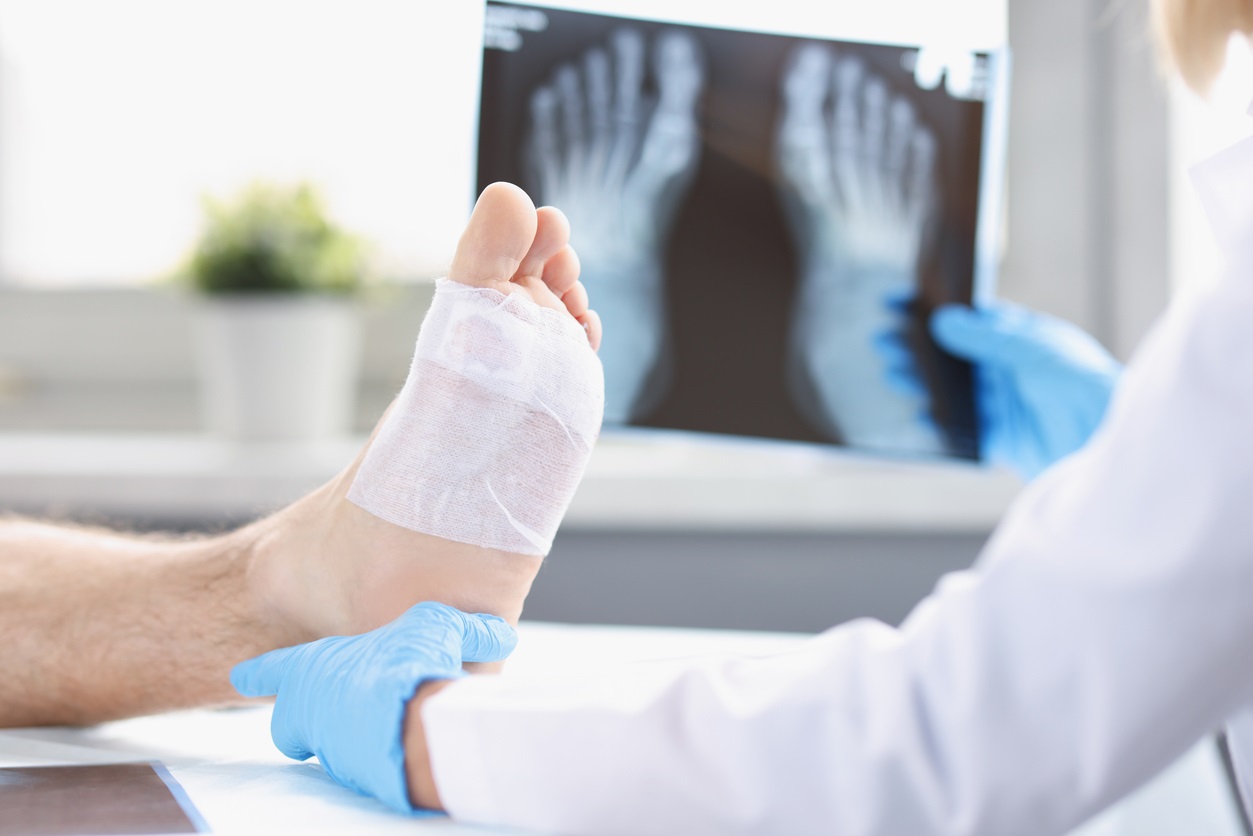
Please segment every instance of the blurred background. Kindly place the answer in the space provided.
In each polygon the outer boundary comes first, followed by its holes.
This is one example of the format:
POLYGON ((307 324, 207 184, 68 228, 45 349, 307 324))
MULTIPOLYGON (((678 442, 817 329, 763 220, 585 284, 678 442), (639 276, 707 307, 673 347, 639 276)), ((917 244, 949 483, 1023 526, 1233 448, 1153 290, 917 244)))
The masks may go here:
MULTIPOLYGON (((0 0, 0 511, 150 529, 221 530, 291 501, 346 466, 403 380, 433 277, 444 271, 472 202, 483 12, 480 3, 375 0, 0 0), (245 263, 306 310, 299 321, 257 306, 233 314, 212 264, 245 263), (268 353, 277 342, 341 368, 342 383, 297 393, 291 357, 268 353), (278 226, 254 223, 246 191, 259 182, 289 189, 254 199, 285 201, 278 226), (284 435, 283 407, 319 403, 329 417, 284 435), (334 288, 286 287, 292 263, 334 288), (265 415, 240 410, 273 394, 265 415), (292 197, 303 182, 316 198, 292 197)), ((676 436, 606 438, 527 606, 528 618, 812 631, 864 614, 897 622, 944 572, 967 567, 1020 486, 1012 476, 973 465, 882 462, 805 447, 718 444, 676 436)), ((1164 83, 1156 66, 1144 0, 886 0, 736 4, 673 0, 628 4, 635 15, 776 31, 822 31, 901 44, 948 36, 984 48, 1008 41, 1014 57, 1001 296, 1074 320, 1126 358, 1173 292, 1209 281, 1219 264, 1186 183, 1186 167, 1246 128, 1243 113, 1211 110, 1164 83)), ((562 3, 578 10, 612 4, 562 3)))

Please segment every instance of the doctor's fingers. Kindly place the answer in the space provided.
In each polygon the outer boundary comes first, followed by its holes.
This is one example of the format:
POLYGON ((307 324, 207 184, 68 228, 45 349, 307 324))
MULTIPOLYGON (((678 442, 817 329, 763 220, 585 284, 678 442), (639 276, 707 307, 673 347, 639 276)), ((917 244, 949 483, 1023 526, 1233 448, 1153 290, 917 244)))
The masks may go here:
POLYGON ((487 663, 502 661, 512 653, 517 644, 517 635, 515 630, 503 619, 493 615, 483 614, 469 614, 449 608, 451 618, 460 634, 461 655, 464 662, 487 663))
POLYGON ((281 694, 276 701, 271 720, 271 736, 276 748, 286 756, 295 760, 305 760, 313 756, 314 752, 306 736, 306 725, 315 725, 303 723, 303 706, 298 698, 294 699, 291 695, 281 694))
POLYGON ((287 677, 304 654, 309 645, 300 645, 269 652, 235 666, 230 673, 231 683, 242 696, 259 697, 278 695, 271 719, 271 736, 276 747, 285 755, 297 760, 305 760, 313 754, 308 745, 297 720, 305 695, 298 682, 293 682, 287 677))
POLYGON ((517 636, 512 626, 502 618, 488 614, 469 614, 444 603, 426 601, 414 605, 390 624, 357 638, 371 639, 376 650, 376 657, 386 662, 382 669, 386 672, 394 665, 412 666, 425 678, 440 678, 460 673, 460 662, 494 662, 504 660, 516 648, 517 636))
POLYGON ((305 645, 281 648, 237 664, 230 673, 231 684, 242 696, 250 698, 273 696, 278 693, 288 672, 305 645))
POLYGON ((1028 311, 1007 306, 976 309, 958 305, 946 305, 936 310, 930 321, 930 330, 933 337, 942 348, 959 357, 983 365, 1010 367, 1051 356, 1050 342, 1042 332, 1040 322, 1028 311))

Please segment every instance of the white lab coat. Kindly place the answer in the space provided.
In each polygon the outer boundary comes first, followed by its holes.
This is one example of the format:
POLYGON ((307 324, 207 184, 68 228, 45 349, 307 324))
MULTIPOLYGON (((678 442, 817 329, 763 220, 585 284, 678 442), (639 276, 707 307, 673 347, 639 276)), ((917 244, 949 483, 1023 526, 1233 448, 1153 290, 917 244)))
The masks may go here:
MULTIPOLYGON (((428 702, 423 715, 436 783, 451 814, 460 819, 577 834, 984 834, 1021 836, 1063 833, 1159 772, 1193 743, 1253 702, 1253 139, 1208 164, 1209 201, 1231 260, 1227 278, 1205 295, 1177 301, 1131 363, 1102 428, 1087 448, 1054 467, 1023 492, 972 571, 948 576, 898 630, 867 619, 843 625, 816 637, 800 651, 778 657, 635 665, 593 673, 573 659, 568 675, 540 680, 482 677, 460 680, 428 702)), ((1236 760, 1253 738, 1234 724, 1236 760)))

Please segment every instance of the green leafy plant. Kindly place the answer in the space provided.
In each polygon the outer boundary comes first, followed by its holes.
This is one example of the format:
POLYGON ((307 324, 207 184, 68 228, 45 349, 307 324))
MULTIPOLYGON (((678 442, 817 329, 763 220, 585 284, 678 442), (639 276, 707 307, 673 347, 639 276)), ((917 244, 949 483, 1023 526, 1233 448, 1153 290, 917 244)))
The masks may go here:
POLYGON ((208 295, 239 294, 353 293, 361 286, 364 270, 364 248, 361 240, 337 227, 327 217, 323 203, 316 191, 308 184, 286 187, 258 182, 251 185, 233 200, 225 202, 204 198, 205 228, 185 270, 192 287, 208 295))

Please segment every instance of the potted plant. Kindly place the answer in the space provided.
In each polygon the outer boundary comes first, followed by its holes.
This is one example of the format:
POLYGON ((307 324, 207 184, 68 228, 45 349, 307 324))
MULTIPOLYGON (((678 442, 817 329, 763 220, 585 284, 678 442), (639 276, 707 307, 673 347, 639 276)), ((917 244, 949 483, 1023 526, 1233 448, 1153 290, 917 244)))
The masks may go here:
POLYGON ((330 223, 317 193, 308 185, 283 187, 256 182, 228 203, 205 199, 205 228, 185 270, 191 286, 204 297, 196 321, 205 427, 214 434, 241 441, 309 441, 344 435, 350 430, 360 352, 359 327, 353 297, 363 278, 363 248, 359 240, 330 223))

